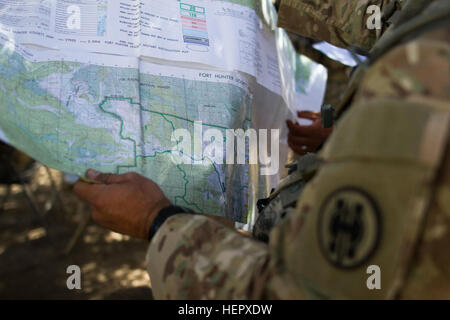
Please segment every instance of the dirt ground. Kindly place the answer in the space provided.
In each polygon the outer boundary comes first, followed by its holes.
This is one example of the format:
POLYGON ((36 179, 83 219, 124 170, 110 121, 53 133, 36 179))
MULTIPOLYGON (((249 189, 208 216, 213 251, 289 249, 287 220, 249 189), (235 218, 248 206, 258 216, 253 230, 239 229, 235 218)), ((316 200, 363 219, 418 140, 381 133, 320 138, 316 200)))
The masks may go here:
POLYGON ((137 240, 106 230, 89 221, 89 208, 75 197, 71 191, 71 186, 63 183, 62 174, 54 170, 50 171, 57 185, 53 189, 44 166, 40 167, 29 184, 39 209, 43 214, 47 209, 51 209, 42 216, 38 214, 32 209, 23 189, 20 185, 12 185, 12 193, 7 200, 3 201, 7 193, 7 187, 0 184, 0 299, 152 299, 151 284, 145 268, 145 254, 147 246, 145 241, 137 240), (69 265, 78 265, 81 269, 81 290, 68 290, 66 283, 68 276, 66 270, 69 265), (69 253, 65 252, 78 227, 83 225, 83 221, 87 221, 80 237, 69 253), (57 189, 62 201, 57 201, 51 206, 52 194, 57 189))

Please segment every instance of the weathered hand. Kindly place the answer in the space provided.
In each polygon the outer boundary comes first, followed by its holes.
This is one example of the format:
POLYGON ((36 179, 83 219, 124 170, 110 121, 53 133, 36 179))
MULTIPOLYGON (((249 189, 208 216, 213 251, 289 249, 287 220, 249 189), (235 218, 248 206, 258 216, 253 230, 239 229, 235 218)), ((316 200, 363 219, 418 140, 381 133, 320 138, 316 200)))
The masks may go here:
POLYGON ((300 155, 304 155, 308 152, 314 152, 321 143, 325 141, 332 132, 332 128, 322 128, 321 119, 320 113, 313 112, 309 111, 300 111, 297 113, 300 119, 301 118, 312 120, 314 122, 310 125, 301 125, 293 122, 287 119, 287 125, 289 129, 288 140, 288 144, 292 150, 296 153, 300 155))
POLYGON ((86 172, 86 177, 98 183, 90 184, 80 180, 75 184, 74 189, 75 194, 80 198, 90 203, 93 207, 93 218, 97 223, 114 231, 122 233, 139 238, 147 239, 149 230, 155 217, 162 208, 170 205, 170 203, 156 183, 136 173, 127 173, 118 175, 114 174, 103 174, 91 169, 86 172))

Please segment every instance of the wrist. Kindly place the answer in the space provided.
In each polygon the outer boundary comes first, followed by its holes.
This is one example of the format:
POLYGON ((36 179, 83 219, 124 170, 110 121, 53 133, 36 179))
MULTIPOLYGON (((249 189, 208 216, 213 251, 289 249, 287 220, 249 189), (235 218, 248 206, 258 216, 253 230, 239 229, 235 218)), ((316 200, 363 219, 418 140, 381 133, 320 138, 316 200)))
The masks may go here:
POLYGON ((158 215, 161 210, 167 207, 171 206, 171 205, 170 201, 166 198, 164 198, 164 199, 155 204, 149 211, 147 215, 145 223, 142 225, 143 229, 141 235, 142 233, 142 238, 147 239, 148 237, 148 233, 153 223, 153 222, 158 215))
POLYGON ((148 234, 148 238, 149 242, 150 242, 156 233, 166 220, 172 216, 179 214, 194 214, 195 212, 189 209, 184 207, 177 206, 171 205, 169 202, 169 205, 162 208, 160 210, 154 218, 151 224, 147 230, 148 234))

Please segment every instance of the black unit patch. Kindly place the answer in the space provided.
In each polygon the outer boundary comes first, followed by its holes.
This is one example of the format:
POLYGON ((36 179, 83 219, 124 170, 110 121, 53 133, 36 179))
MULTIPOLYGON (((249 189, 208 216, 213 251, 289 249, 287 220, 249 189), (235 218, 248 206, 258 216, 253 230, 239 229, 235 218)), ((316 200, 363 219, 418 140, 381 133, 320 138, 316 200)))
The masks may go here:
POLYGON ((377 205, 373 198, 365 191, 354 187, 345 187, 330 194, 322 205, 319 213, 318 228, 318 237, 321 249, 325 257, 330 263, 339 268, 354 268, 359 266, 368 260, 378 246, 381 230, 380 213, 377 205))

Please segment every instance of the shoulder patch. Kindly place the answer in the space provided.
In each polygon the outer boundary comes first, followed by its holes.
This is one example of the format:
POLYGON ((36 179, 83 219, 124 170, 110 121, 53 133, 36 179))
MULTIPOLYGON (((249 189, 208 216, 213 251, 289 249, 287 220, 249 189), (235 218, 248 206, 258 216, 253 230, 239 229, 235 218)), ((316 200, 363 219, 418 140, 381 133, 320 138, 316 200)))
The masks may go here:
POLYGON ((365 191, 359 188, 353 187, 344 187, 333 192, 326 198, 319 211, 318 232, 317 232, 320 248, 327 261, 336 267, 344 269, 358 267, 369 259, 375 251, 379 242, 381 231, 381 227, 380 214, 378 206, 374 199, 365 191))

